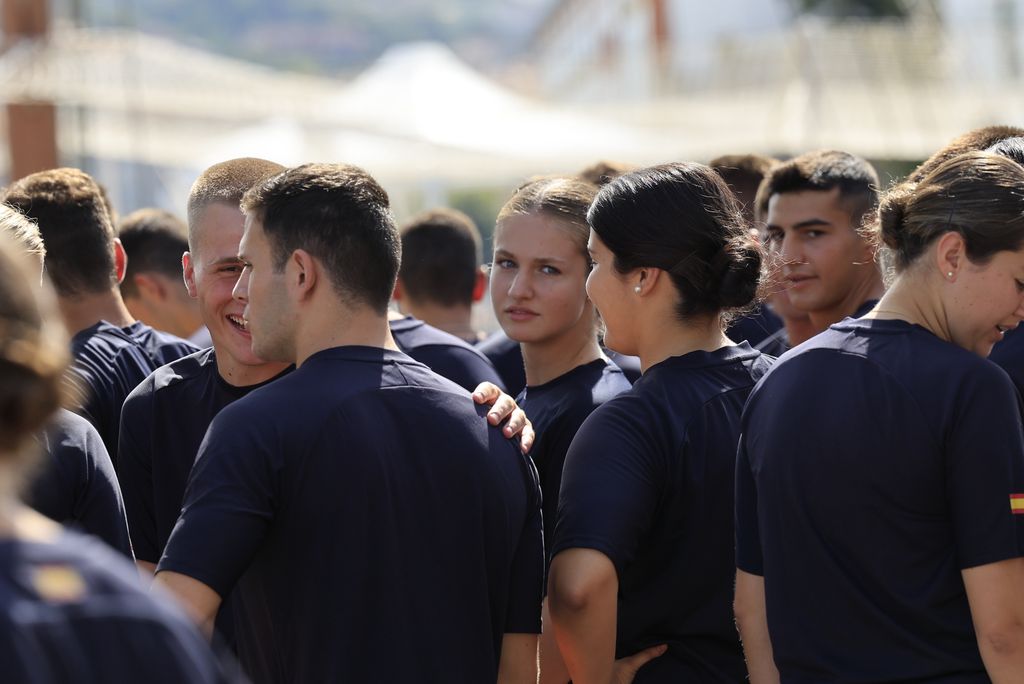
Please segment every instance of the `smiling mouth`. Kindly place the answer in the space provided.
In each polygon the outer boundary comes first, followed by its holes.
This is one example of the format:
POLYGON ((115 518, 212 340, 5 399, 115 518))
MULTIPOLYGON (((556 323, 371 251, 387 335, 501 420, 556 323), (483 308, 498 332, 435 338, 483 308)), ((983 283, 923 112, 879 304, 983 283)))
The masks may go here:
POLYGON ((235 328, 243 332, 248 332, 248 321, 240 316, 234 315, 228 315, 226 318, 235 328))

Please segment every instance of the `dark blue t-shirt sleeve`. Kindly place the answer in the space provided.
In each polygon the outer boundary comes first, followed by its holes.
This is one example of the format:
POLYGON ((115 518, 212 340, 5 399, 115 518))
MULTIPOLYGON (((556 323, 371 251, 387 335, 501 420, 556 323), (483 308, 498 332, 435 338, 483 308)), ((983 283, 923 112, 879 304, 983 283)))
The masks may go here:
POLYGON ((758 500, 755 482, 746 450, 745 436, 741 433, 737 455, 735 500, 735 511, 736 563, 738 568, 750 574, 763 575, 763 561, 757 510, 758 500))
POLYGON ((47 453, 43 469, 31 490, 30 501, 39 511, 59 522, 70 524, 99 538, 129 558, 133 557, 121 491, 109 456, 99 435, 93 426, 80 417, 67 413, 60 415, 47 431, 47 453))
POLYGON ((665 480, 664 448, 653 440, 650 418, 637 403, 614 399, 599 408, 583 423, 569 449, 563 471, 555 534, 551 549, 551 557, 568 548, 588 548, 601 552, 613 562, 619 575, 631 561, 646 531, 650 528, 661 488, 665 480))
POLYGON ((1002 370, 989 364, 968 376, 965 384, 957 393, 958 415, 954 416, 946 442, 947 493, 960 567, 967 568, 1024 556, 1024 437, 1021 424, 1019 400, 1014 386, 1002 370), (1019 507, 1012 505, 1015 496, 1021 496, 1019 507))
POLYGON ((539 634, 541 630, 541 606, 545 576, 545 561, 543 527, 539 484, 536 471, 529 458, 521 455, 517 449, 512 449, 509 458, 519 458, 523 463, 528 499, 525 523, 513 558, 505 633, 539 634))
POLYGON ((267 443, 267 427, 273 425, 273 418, 251 411, 246 401, 228 407, 214 419, 200 448, 187 485, 181 514, 171 535, 158 568, 190 576, 215 590, 222 598, 226 597, 262 542, 273 517, 279 496, 277 483, 282 459, 282 446, 267 443))
POLYGON ((409 355, 428 366, 436 373, 452 381, 471 392, 482 382, 490 382, 504 389, 504 383, 491 362, 484 356, 471 348, 438 345, 436 346, 422 346, 409 351, 409 355))
POLYGON ((122 409, 119 442, 119 474, 129 527, 136 556, 140 560, 156 563, 160 560, 161 550, 157 537, 152 466, 152 455, 148 440, 152 427, 152 406, 153 398, 151 380, 147 380, 128 396, 122 409))

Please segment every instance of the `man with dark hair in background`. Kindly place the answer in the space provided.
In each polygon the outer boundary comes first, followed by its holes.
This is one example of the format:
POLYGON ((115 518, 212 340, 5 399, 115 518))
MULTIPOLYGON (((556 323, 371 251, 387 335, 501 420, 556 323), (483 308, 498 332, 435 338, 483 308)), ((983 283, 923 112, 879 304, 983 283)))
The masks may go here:
POLYGON ((253 188, 242 201, 247 218, 239 255, 244 267, 235 289, 257 355, 298 366, 292 373, 226 407, 214 420, 193 469, 182 513, 158 569, 157 582, 177 594, 197 620, 207 625, 224 595, 238 582, 239 655, 254 681, 433 681, 444 682, 535 681, 543 560, 537 474, 515 447, 481 421, 469 394, 398 351, 388 328, 387 309, 398 269, 401 241, 391 219, 387 195, 368 174, 352 166, 319 164, 290 169, 253 188))
POLYGON ((984 150, 1008 138, 1024 136, 1024 128, 1004 125, 991 125, 972 130, 957 137, 941 148, 933 154, 908 175, 907 180, 914 182, 919 181, 944 162, 966 152, 984 150))
POLYGON ((210 347, 210 334, 203 325, 197 302, 189 296, 182 279, 182 255, 188 251, 187 225, 170 212, 153 208, 144 208, 129 214, 120 223, 118 235, 128 257, 126 273, 120 284, 121 294, 131 314, 153 328, 184 338, 201 348, 210 347))
MULTIPOLYGON (((845 152, 825 150, 806 153, 774 167, 760 185, 755 201, 757 213, 765 217, 767 246, 778 263, 780 282, 793 308, 808 315, 811 334, 816 334, 846 317, 859 317, 870 311, 885 289, 875 256, 876 248, 859 230, 863 222, 875 210, 879 183, 877 173, 867 161, 845 152)), ((795 343, 786 326, 758 345, 759 350, 778 357, 795 343)))
POLYGON ((117 467, 117 440, 122 403, 130 391, 157 367, 195 351, 196 347, 181 339, 155 330, 134 318, 125 305, 118 286, 126 270, 125 251, 114 235, 105 202, 95 181, 79 169, 62 168, 32 174, 14 182, 1 199, 37 222, 46 249, 45 268, 54 285, 64 322, 70 334, 73 359, 70 375, 77 411, 97 429, 113 462, 117 467))
POLYGON ((482 242, 479 231, 471 218, 459 211, 447 208, 437 208, 417 215, 400 227, 402 242, 402 260, 393 297, 402 313, 419 319, 434 327, 453 335, 471 344, 475 344, 483 339, 484 334, 472 328, 472 305, 482 299, 486 289, 486 277, 481 266, 482 242))

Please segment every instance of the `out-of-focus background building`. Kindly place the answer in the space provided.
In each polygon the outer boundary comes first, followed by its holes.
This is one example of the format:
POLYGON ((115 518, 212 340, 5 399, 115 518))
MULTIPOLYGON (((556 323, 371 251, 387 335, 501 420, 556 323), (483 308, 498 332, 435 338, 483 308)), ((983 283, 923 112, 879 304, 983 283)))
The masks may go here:
POLYGON ((7 136, 0 136, 0 183, 52 163, 79 166, 103 181, 119 211, 154 205, 181 213, 191 180, 208 164, 234 156, 261 156, 285 163, 343 161, 363 165, 390 189, 400 218, 428 205, 450 203, 470 213, 487 231, 499 204, 525 175, 575 171, 601 158, 643 163, 751 152, 785 156, 820 147, 839 147, 868 157, 893 178, 964 130, 995 123, 1024 124, 1024 0, 458 0, 337 3, 311 0, 290 11, 287 3, 191 2, 180 0, 2 0, 4 36, 0 49, 0 110, 7 136))

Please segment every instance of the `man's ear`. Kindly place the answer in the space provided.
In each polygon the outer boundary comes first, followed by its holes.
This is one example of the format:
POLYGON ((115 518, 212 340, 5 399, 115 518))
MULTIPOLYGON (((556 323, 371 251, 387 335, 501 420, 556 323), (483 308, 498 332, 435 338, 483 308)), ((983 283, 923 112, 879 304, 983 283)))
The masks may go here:
POLYGON ((183 278, 185 286, 189 296, 193 298, 198 298, 197 289, 195 283, 195 274, 193 258, 190 252, 187 251, 182 254, 182 260, 183 278))
POLYGON ((304 300, 312 296, 317 284, 319 265, 313 257, 306 250, 296 249, 292 253, 286 265, 286 282, 296 293, 299 300, 304 300))
POLYGON ((128 259, 127 255, 119 238, 114 238, 113 243, 113 251, 115 270, 116 281, 119 285, 123 281, 126 271, 128 259))
POLYGON ((401 278, 396 278, 396 280, 392 295, 392 299, 397 302, 401 300, 403 297, 402 283, 401 278))
POLYGON ((488 278, 486 272, 486 268, 483 266, 479 266, 476 272, 472 298, 474 303, 482 300, 486 292, 488 284, 488 278))

